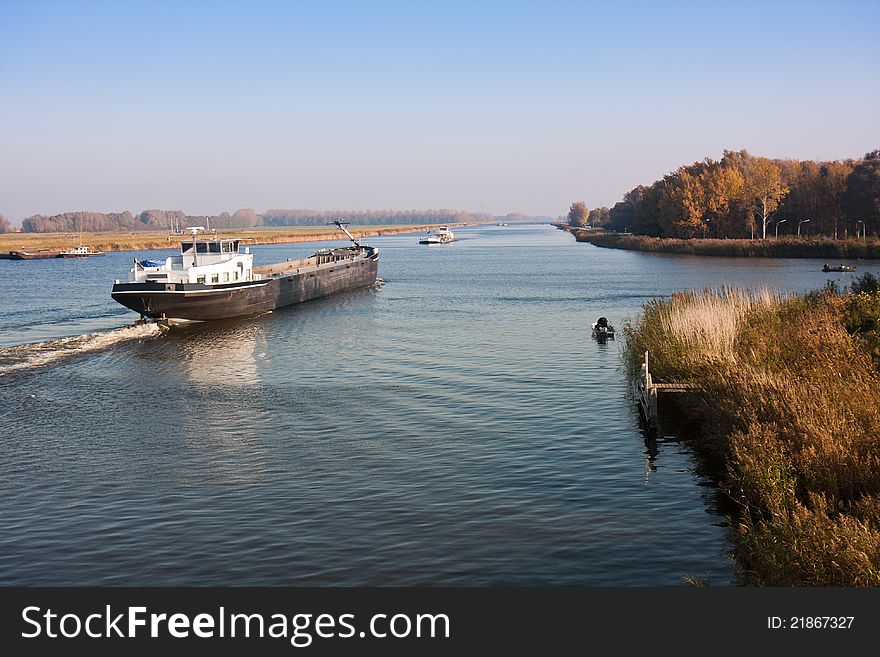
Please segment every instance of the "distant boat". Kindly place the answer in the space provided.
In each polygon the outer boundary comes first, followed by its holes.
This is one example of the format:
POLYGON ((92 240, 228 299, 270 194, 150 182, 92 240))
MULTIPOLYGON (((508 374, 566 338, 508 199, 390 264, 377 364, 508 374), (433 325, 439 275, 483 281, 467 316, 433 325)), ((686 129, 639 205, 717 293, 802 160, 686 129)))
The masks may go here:
POLYGON ((851 266, 841 265, 830 267, 826 263, 821 270, 824 272, 853 272, 857 269, 851 266))
POLYGON ((442 226, 428 232, 426 237, 422 238, 419 242, 421 244, 441 244, 450 243, 456 240, 454 233, 446 226, 442 226))
POLYGON ((609 324, 607 318, 603 317, 600 317, 596 322, 592 324, 592 336, 601 342, 606 340, 615 338, 615 330, 613 326, 609 324))
POLYGON ((508 224, 504 222, 500 222, 496 224, 499 227, 507 227, 508 225, 508 224))
POLYGON ((52 259, 60 257, 60 251, 40 250, 36 250, 34 251, 12 251, 3 255, 3 259, 20 260, 52 259))
POLYGON ((65 258, 78 258, 94 256, 102 256, 106 254, 104 252, 92 250, 89 246, 81 244, 77 246, 61 252, 58 257, 65 258))

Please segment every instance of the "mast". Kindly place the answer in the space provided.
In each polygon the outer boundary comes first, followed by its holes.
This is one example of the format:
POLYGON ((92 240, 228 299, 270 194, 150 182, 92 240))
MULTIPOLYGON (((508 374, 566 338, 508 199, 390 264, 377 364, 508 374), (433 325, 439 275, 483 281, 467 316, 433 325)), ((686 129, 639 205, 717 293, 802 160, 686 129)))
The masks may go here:
POLYGON ((348 224, 340 221, 334 221, 327 224, 328 225, 334 224, 338 227, 344 232, 357 248, 361 246, 359 242, 347 229, 348 224))
POLYGON ((197 243, 196 241, 198 232, 204 230, 204 228, 199 226, 192 227, 188 227, 185 229, 191 231, 192 235, 193 253, 193 265, 194 267, 198 266, 197 259, 197 243))

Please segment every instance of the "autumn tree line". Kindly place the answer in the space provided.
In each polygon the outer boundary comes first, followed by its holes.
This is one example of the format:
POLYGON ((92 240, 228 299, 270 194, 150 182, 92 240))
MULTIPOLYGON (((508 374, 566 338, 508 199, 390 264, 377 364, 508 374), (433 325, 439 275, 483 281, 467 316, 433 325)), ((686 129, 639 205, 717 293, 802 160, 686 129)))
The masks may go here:
POLYGON ((797 234, 822 235, 836 239, 865 235, 877 235, 880 230, 880 150, 874 150, 858 160, 826 161, 775 159, 755 156, 743 151, 725 151, 719 162, 709 158, 680 168, 648 186, 641 185, 626 193, 623 199, 612 207, 589 209, 584 202, 573 203, 568 214, 569 223, 574 226, 601 226, 617 231, 657 237, 692 238, 749 238, 797 234))
MULTIPOLYGON (((216 215, 188 215, 181 211, 152 209, 133 214, 128 211, 113 213, 87 212, 67 212, 49 216, 38 214, 22 219, 22 231, 38 233, 57 232, 97 232, 112 231, 121 232, 167 230, 196 225, 220 229, 227 228, 251 228, 261 226, 308 226, 323 225, 334 220, 342 220, 353 224, 392 225, 461 223, 492 220, 488 215, 446 209, 434 210, 344 211, 327 211, 296 209, 271 209, 261 214, 252 209, 240 209, 231 214, 227 212, 216 215)), ((0 215, 0 233, 14 230, 10 222, 0 215)))

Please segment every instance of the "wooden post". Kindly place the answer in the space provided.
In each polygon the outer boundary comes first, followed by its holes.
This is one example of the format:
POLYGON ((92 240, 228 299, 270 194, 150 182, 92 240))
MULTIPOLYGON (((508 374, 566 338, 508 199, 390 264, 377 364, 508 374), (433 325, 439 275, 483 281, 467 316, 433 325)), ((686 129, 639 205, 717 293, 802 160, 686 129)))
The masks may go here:
POLYGON ((644 361, 641 366, 639 375, 635 377, 632 382, 633 394, 644 416, 648 431, 656 432, 658 425, 659 401, 659 392, 668 394, 675 393, 679 394, 693 391, 696 387, 691 383, 655 383, 649 369, 649 354, 645 350, 644 361))
POLYGON ((649 355, 646 350, 640 373, 633 383, 633 390, 640 407, 643 413, 647 427, 651 431, 655 431, 657 427, 657 416, 658 412, 657 393, 657 388, 654 384, 649 369, 649 355))

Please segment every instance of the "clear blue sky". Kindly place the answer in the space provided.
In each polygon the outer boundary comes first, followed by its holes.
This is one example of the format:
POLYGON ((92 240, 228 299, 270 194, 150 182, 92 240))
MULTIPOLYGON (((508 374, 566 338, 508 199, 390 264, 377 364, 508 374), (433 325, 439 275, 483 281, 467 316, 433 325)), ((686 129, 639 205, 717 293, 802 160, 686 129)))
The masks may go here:
POLYGON ((636 184, 649 183, 680 165, 742 147, 767 156, 824 159, 855 158, 880 145, 880 2, 515 2, 330 2, 53 2, 0 0, 0 211, 12 219, 69 210, 181 209, 189 213, 212 213, 239 208, 394 209, 439 208, 561 215, 573 199, 609 206, 636 184))

